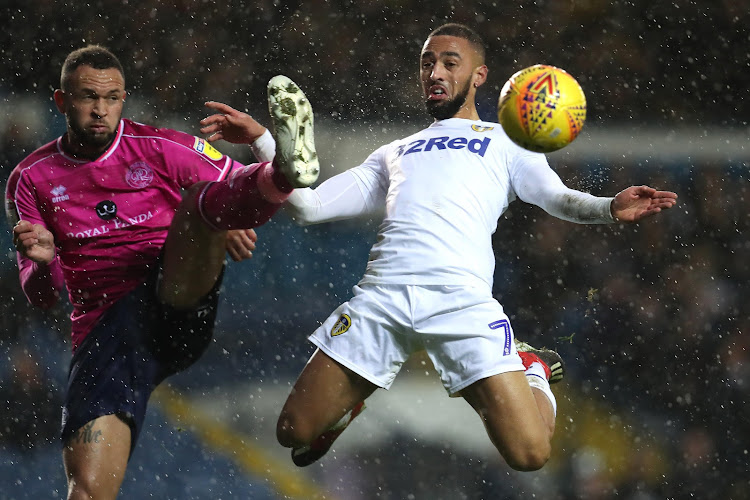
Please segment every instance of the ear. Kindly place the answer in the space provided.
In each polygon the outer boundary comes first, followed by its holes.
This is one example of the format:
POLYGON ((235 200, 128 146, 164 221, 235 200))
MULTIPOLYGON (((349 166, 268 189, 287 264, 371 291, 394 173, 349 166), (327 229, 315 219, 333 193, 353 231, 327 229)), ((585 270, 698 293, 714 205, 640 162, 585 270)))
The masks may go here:
POLYGON ((481 65, 475 69, 474 73, 473 84, 474 88, 477 88, 482 85, 486 82, 488 73, 488 69, 486 65, 481 65))
POLYGON ((65 115, 65 93, 60 89, 56 89, 53 94, 53 99, 59 112, 65 115))

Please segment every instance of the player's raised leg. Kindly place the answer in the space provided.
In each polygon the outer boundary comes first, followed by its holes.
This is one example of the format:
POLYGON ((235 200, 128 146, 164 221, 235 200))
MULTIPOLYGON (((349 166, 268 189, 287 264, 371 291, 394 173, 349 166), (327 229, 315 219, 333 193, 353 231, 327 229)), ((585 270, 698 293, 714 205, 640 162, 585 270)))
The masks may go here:
POLYGON ((198 183, 189 189, 173 219, 165 242, 162 266, 163 273, 158 292, 160 301, 178 309, 186 309, 195 305, 212 290, 224 266, 227 231, 216 229, 204 221, 195 202, 206 183, 198 183))
POLYGON ((289 78, 280 75, 271 79, 268 85, 268 104, 273 123, 276 152, 275 161, 239 167, 226 181, 195 184, 188 192, 173 219, 165 245, 164 272, 159 291, 161 301, 178 308, 192 307, 212 289, 223 267, 225 251, 226 231, 257 227, 270 219, 294 188, 309 186, 318 179, 319 164, 313 136, 313 113, 311 105, 302 90, 289 78))
POLYGON ((312 357, 298 378, 282 410, 277 425, 277 439, 282 446, 292 448, 292 457, 295 464, 302 466, 309 465, 324 455, 341 432, 363 408, 363 401, 373 393, 378 387, 336 362, 319 349, 312 357))
POLYGON ((305 467, 315 462, 324 456, 330 449, 336 440, 348 427, 357 416, 359 416, 366 407, 365 401, 360 401, 340 419, 317 437, 308 445, 293 448, 291 455, 294 464, 300 467, 305 467))
POLYGON ((492 376, 481 380, 462 390, 461 394, 481 417, 491 440, 508 464, 514 469, 527 471, 540 469, 549 459, 551 452, 551 441, 555 426, 556 401, 548 385, 562 379, 564 372, 562 360, 556 352, 544 349, 535 349, 527 344, 516 342, 517 348, 524 364, 525 372, 515 371, 492 376))
POLYGON ((63 459, 68 482, 68 500, 112 499, 116 498, 125 473, 131 446, 131 429, 125 422, 115 415, 105 415, 89 422, 76 431, 64 444, 63 459))

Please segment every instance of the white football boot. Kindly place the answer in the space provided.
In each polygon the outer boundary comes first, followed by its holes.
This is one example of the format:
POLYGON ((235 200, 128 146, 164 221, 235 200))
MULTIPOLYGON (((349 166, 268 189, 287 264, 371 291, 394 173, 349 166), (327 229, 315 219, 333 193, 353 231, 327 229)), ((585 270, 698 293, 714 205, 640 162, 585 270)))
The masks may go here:
POLYGON ((268 84, 268 103, 273 125, 273 134, 276 144, 276 151, 275 162, 292 186, 296 188, 301 188, 310 186, 317 180, 320 168, 317 154, 314 143, 313 126, 313 113, 311 105, 303 92, 292 80, 285 76, 279 75, 272 78, 268 84))

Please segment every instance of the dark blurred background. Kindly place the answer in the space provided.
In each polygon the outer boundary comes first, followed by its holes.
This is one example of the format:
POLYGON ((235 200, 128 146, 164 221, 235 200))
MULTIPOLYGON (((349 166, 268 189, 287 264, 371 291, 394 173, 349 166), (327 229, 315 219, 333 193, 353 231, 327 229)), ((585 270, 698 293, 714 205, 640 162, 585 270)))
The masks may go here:
POLYGON ((495 96, 510 73, 532 64, 543 63, 564 67, 583 84, 589 99, 588 118, 591 125, 631 123, 747 126, 748 102, 742 96, 750 81, 748 46, 750 3, 746 0, 656 2, 643 0, 621 1, 495 1, 446 2, 428 7, 414 0, 356 2, 349 0, 218 2, 200 0, 156 1, 64 2, 45 0, 31 2, 3 1, 4 30, 0 33, 3 56, 2 88, 7 94, 23 96, 37 94, 44 97, 59 84, 59 68, 66 54, 86 42, 104 43, 122 57, 130 91, 145 98, 155 116, 170 110, 188 111, 216 96, 252 110, 263 109, 266 81, 280 71, 304 82, 319 115, 358 120, 407 120, 420 110, 415 76, 420 48, 429 30, 448 20, 468 23, 486 38, 491 79, 485 90, 495 96))
MULTIPOLYGON (((492 121, 498 92, 511 73, 537 62, 562 67, 579 80, 588 98, 588 118, 581 138, 549 159, 567 185, 602 196, 641 183, 678 192, 678 207, 638 226, 579 226, 554 219, 537 208, 514 202, 499 224, 495 240, 497 259, 495 294, 508 311, 517 336, 532 343, 557 348, 568 363, 569 375, 556 391, 560 405, 553 461, 540 473, 513 473, 496 457, 475 416, 452 409, 424 358, 416 357, 390 393, 378 394, 353 437, 345 435, 330 458, 301 475, 315 487, 299 494, 282 487, 297 471, 279 479, 266 471, 288 468, 288 460, 247 468, 236 450, 225 465, 217 449, 172 421, 167 398, 154 401, 152 431, 134 456, 122 496, 172 498, 527 498, 750 498, 748 396, 750 392, 749 227, 750 200, 749 165, 750 2, 746 0, 676 2, 618 1, 479 1, 426 3, 406 0, 281 2, 268 0, 218 3, 206 1, 26 2, 7 0, 1 5, 0 165, 3 182, 18 160, 64 131, 64 120, 52 110, 51 93, 59 84, 60 65, 69 51, 91 42, 110 47, 123 60, 129 92, 125 116, 197 134, 205 100, 222 100, 267 122, 265 87, 269 78, 282 72, 300 83, 314 104, 324 176, 356 164, 383 142, 428 125, 419 97, 418 54, 426 34, 445 21, 466 22, 486 38, 490 78, 479 94, 481 117, 492 121), (481 444, 466 446, 465 428, 470 428, 481 444), (440 424, 441 411, 452 419, 440 424)), ((196 368, 172 380, 172 389, 230 429, 252 438, 271 458, 280 452, 269 433, 283 397, 312 350, 305 338, 350 292, 363 270, 378 221, 352 221, 298 229, 282 214, 258 231, 261 245, 253 261, 230 266, 215 344, 196 368)), ((20 290, 8 231, 0 233, 2 247, 0 448, 6 465, 0 465, 0 498, 63 497, 64 481, 55 433, 69 355, 65 306, 45 315, 28 307, 20 290)), ((246 148, 219 147, 244 162, 253 161, 246 148)))

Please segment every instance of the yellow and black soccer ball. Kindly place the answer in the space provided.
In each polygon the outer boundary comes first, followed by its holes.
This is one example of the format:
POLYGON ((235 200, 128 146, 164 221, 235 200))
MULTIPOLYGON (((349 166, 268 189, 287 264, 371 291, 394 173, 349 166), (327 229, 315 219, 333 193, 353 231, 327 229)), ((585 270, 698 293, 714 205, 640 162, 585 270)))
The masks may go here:
POLYGON ((516 144, 531 151, 547 153, 563 148, 574 140, 580 132, 584 124, 586 116, 586 101, 584 93, 577 80, 564 70, 554 66, 538 64, 517 72, 507 81, 501 91, 498 104, 498 120, 506 133, 516 144))

